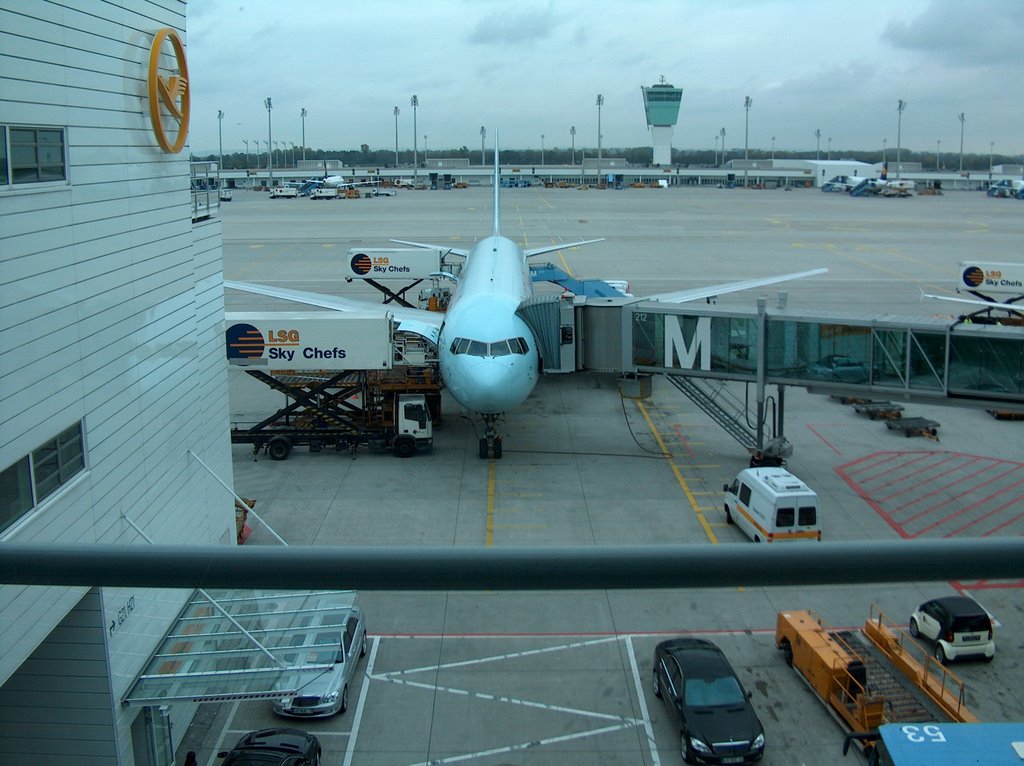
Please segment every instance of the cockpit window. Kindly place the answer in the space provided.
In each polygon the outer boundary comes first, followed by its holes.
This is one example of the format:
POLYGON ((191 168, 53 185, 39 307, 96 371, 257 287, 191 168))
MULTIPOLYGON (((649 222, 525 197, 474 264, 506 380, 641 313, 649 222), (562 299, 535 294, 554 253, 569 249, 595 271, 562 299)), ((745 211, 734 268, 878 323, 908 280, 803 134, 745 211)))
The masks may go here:
POLYGON ((529 352, 529 346, 524 338, 518 337, 490 343, 463 338, 454 339, 449 349, 454 354, 467 354, 477 356, 504 356, 512 354, 524 355, 529 352))

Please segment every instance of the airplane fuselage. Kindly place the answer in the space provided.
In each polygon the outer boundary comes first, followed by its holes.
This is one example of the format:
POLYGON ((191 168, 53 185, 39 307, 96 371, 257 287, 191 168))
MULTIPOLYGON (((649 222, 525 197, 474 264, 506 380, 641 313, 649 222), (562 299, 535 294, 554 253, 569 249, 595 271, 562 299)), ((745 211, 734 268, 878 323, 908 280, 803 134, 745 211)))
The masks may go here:
POLYGON ((438 351, 441 374, 450 393, 459 404, 471 411, 487 415, 501 413, 520 404, 528 398, 539 378, 538 353, 534 337, 527 325, 515 313, 522 300, 532 295, 532 281, 524 252, 513 240, 492 235, 478 242, 469 253, 440 332, 438 351))

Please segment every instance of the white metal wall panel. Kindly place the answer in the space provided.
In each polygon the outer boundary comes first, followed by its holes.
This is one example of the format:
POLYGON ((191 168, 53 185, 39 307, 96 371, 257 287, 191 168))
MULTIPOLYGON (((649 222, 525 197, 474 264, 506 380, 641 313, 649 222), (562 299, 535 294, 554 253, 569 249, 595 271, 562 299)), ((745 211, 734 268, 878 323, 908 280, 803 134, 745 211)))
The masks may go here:
POLYGON ((72 763, 90 766, 111 763, 116 753, 116 742, 112 736, 114 717, 99 596, 94 589, 84 596, 0 689, 0 763, 72 763))
MULTIPOLYGON (((188 452, 193 451, 230 483, 232 470, 227 408, 227 379, 222 346, 223 289, 220 221, 192 224, 188 151, 168 156, 158 149, 148 120, 146 69, 152 35, 163 26, 183 30, 185 2, 62 0, 49 3, 0 0, 0 121, 65 128, 68 183, 0 189, 0 353, 8 363, 0 371, 0 470, 80 420, 85 422, 88 469, 6 534, 19 540, 145 543, 122 513, 156 542, 219 544, 234 537, 232 500, 188 452)), ((119 699, 188 595, 179 591, 132 593, 113 588, 83 597, 82 589, 4 587, 0 596, 0 726, 15 720, 22 735, 50 730, 46 737, 0 736, 0 762, 132 763, 131 724, 136 711, 123 711, 119 699), (38 720, 26 720, 20 709, 30 692, 38 720), (55 739, 53 733, 56 710, 64 731, 55 739), (63 752, 63 733, 75 748, 63 752)), ((194 709, 183 705, 172 712, 179 735, 194 709)))

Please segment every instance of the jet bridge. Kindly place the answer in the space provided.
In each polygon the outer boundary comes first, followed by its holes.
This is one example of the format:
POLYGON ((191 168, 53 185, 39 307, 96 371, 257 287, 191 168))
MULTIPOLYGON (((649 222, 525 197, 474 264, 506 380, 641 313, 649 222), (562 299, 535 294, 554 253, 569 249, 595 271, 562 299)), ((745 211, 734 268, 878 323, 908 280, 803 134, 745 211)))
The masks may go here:
POLYGON ((956 320, 922 317, 799 311, 784 307, 769 309, 763 297, 752 310, 714 305, 647 302, 642 299, 540 296, 520 309, 520 315, 538 332, 545 368, 557 357, 564 372, 574 369, 613 372, 625 376, 660 374, 667 377, 746 446, 764 447, 763 416, 766 386, 778 387, 776 429, 782 433, 785 386, 800 386, 817 393, 886 400, 975 407, 1003 412, 1024 413, 1024 326, 962 323, 956 320), (755 387, 748 401, 724 402, 730 380, 755 387), (757 406, 758 433, 734 431, 733 424, 752 420, 743 409, 757 406), (565 314, 569 305, 573 314, 570 322, 565 314), (563 365, 574 359, 570 370, 563 365))

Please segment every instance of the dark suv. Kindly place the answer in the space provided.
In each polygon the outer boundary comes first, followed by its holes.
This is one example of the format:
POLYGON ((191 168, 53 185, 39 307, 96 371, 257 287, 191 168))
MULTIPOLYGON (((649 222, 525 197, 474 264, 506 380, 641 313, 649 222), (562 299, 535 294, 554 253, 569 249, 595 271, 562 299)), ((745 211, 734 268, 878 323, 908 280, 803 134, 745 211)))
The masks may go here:
POLYGON ((230 752, 220 751, 217 757, 225 759, 222 766, 320 766, 321 747, 316 737, 302 730, 287 728, 278 728, 255 731, 245 734, 230 752))
POLYGON ((681 737, 680 748, 684 762, 721 764, 754 762, 762 758, 765 741, 762 725, 749 702, 751 694, 746 692, 721 650, 709 641, 693 638, 678 638, 659 643, 654 652, 654 695, 664 700, 665 707, 678 725, 681 737))

